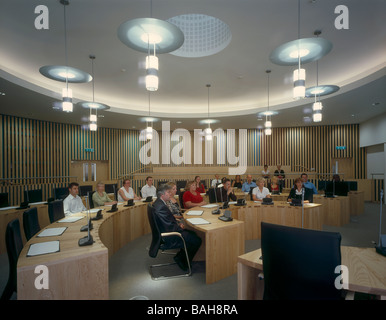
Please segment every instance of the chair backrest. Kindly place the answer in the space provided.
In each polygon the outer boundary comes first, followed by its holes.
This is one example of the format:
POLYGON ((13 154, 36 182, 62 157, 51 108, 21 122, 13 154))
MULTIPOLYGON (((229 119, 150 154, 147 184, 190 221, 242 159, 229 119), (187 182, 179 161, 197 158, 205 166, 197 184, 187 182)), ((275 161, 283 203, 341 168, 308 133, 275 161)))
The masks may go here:
POLYGON ((27 241, 31 239, 36 233, 40 231, 40 227, 38 217, 37 207, 33 207, 23 212, 23 225, 24 231, 27 241))
POLYGON ((25 190, 24 193, 24 201, 30 203, 41 202, 43 201, 42 190, 43 189, 37 189, 35 190, 25 190))
POLYGON ((55 200, 63 200, 67 197, 69 193, 69 189, 65 187, 60 187, 62 188, 55 188, 54 190, 54 194, 55 200))
POLYGON ((48 205, 48 210, 50 223, 52 223, 65 217, 63 204, 63 200, 57 200, 50 202, 48 205))
POLYGON ((79 186, 79 196, 83 197, 88 195, 87 194, 87 193, 91 193, 92 191, 92 185, 82 185, 84 186, 79 186))
MULTIPOLYGON (((18 219, 14 219, 8 223, 6 229, 6 233, 5 238, 8 258, 9 264, 9 280, 11 284, 14 291, 16 291, 17 267, 17 263, 19 255, 23 248, 23 241, 21 236, 20 223, 18 219)), ((1 298, 9 299, 12 294, 11 290, 7 290, 6 288, 1 298)))
POLYGON ((0 193, 0 208, 3 207, 7 207, 9 206, 8 197, 8 193, 0 193))
POLYGON ((331 300, 340 299, 342 292, 335 287, 335 279, 340 274, 335 274, 335 268, 341 264, 341 253, 340 249, 341 237, 340 233, 303 229, 271 224, 261 222, 261 242, 263 262, 264 284, 264 299, 274 300, 278 299, 285 300, 294 300, 298 299, 309 300, 331 300))
POLYGON ((184 206, 183 198, 183 194, 184 196, 185 191, 184 191, 180 193, 179 196, 180 208, 182 209, 186 208, 184 206))
POLYGON ((149 250, 149 256, 153 258, 157 256, 159 248, 161 244, 161 234, 158 227, 156 220, 154 207, 149 203, 147 209, 148 218, 152 233, 152 239, 151 244, 149 250))
POLYGON ((90 209, 93 209, 95 206, 93 200, 93 194, 97 191, 91 191, 93 192, 89 192, 89 199, 88 197, 89 205, 90 209))
POLYGON ((216 203, 216 200, 215 189, 212 187, 208 189, 209 203, 216 203))

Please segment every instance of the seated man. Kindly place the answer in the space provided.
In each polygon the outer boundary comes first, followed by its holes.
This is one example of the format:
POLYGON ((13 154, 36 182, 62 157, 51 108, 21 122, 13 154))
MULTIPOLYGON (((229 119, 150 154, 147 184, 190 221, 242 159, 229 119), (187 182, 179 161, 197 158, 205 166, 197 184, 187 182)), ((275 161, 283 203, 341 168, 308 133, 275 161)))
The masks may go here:
POLYGON ((82 201, 82 199, 78 196, 79 190, 79 184, 75 182, 71 182, 69 186, 69 195, 63 200, 63 204, 64 214, 67 216, 87 210, 82 201))
POLYGON ((156 189, 153 185, 153 178, 149 176, 146 179, 146 184, 142 187, 141 192, 142 198, 146 198, 150 196, 155 197, 156 197, 156 189))
POLYGON ((231 188, 231 183, 229 179, 225 178, 227 179, 224 179, 223 185, 222 187, 217 189, 217 201, 220 202, 227 202, 231 200, 234 201, 238 200, 237 199, 236 194, 235 196, 232 186, 231 188))
POLYGON ((312 189, 313 193, 313 194, 317 194, 317 190, 314 184, 308 181, 308 175, 306 173, 302 173, 301 176, 302 181, 305 188, 312 189))
POLYGON ((256 187, 257 187, 256 183, 253 181, 252 180, 252 175, 248 174, 247 177, 247 181, 244 182, 242 186, 242 191, 245 192, 249 193, 251 189, 255 188, 256 187))
MULTIPOLYGON (((201 238, 196 235, 196 233, 190 230, 186 230, 183 224, 178 222, 167 204, 170 199, 172 186, 163 183, 158 189, 157 194, 158 198, 153 204, 159 229, 161 233, 170 232, 180 232, 183 238, 184 238, 190 263, 192 262, 193 258, 200 247, 202 242, 201 238)), ((164 239, 166 248, 180 247, 181 249, 174 258, 176 262, 184 271, 188 269, 188 267, 182 241, 179 237, 165 237, 164 239)))
POLYGON ((221 179, 219 178, 219 174, 216 174, 215 176, 215 180, 214 178, 211 183, 211 187, 215 187, 219 184, 221 184, 221 179))

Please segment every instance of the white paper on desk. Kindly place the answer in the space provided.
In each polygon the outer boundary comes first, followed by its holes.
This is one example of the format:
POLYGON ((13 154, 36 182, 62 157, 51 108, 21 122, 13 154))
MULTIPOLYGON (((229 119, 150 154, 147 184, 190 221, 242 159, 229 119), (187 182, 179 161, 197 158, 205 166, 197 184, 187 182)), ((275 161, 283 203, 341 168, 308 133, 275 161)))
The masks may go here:
POLYGON ((192 210, 188 212, 185 214, 192 216, 199 216, 203 214, 203 211, 201 210, 192 210))
MULTIPOLYGON (((95 209, 90 209, 89 212, 92 213, 96 213, 100 210, 105 210, 100 208, 98 209, 93 208, 95 209)), ((88 210, 84 211, 82 211, 82 213, 87 214, 88 210)))
POLYGON ((63 232, 68 228, 66 227, 59 227, 57 228, 49 228, 44 230, 37 235, 37 237, 41 237, 58 236, 63 234, 63 232))
POLYGON ((232 201, 227 203, 230 205, 235 204, 237 204, 237 201, 232 201))
POLYGON ((83 216, 68 216, 70 217, 66 217, 58 221, 58 223, 65 223, 67 222, 72 223, 84 218, 83 216))
POLYGON ((8 210, 18 208, 18 206, 12 206, 8 207, 0 208, 0 211, 2 211, 5 210, 3 211, 8 210))
POLYGON ((201 206, 203 208, 211 208, 218 207, 218 205, 216 204, 210 204, 201 206))
POLYGON ((31 244, 27 254, 27 257, 51 253, 58 252, 60 251, 59 242, 58 240, 54 241, 51 241, 39 243, 31 244))
POLYGON ((191 224, 195 225, 210 224, 210 222, 202 218, 192 218, 188 219, 185 220, 189 221, 191 224))

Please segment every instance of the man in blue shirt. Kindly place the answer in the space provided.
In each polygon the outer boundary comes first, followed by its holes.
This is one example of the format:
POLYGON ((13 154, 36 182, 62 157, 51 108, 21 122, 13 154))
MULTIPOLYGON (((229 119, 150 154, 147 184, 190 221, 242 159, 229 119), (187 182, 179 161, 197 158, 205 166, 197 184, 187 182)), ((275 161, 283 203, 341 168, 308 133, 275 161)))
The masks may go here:
POLYGON ((242 186, 242 190, 243 192, 247 192, 249 193, 251 189, 255 188, 256 187, 257 187, 256 183, 252 181, 252 177, 249 173, 247 176, 247 181, 244 182, 242 186))
POLYGON ((308 175, 306 173, 302 173, 301 176, 302 181, 305 188, 312 189, 313 193, 313 194, 317 194, 318 193, 316 188, 314 184, 308 181, 308 175))

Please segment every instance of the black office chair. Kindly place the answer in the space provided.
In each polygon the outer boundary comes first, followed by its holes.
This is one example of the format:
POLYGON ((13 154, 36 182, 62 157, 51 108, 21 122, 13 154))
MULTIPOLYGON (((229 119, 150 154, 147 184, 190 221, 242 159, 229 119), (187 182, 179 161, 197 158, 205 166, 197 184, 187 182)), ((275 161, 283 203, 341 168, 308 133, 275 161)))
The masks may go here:
POLYGON ((0 208, 4 207, 8 207, 9 205, 8 197, 8 193, 0 193, 0 208))
POLYGON ((33 207, 23 212, 23 225, 24 231, 27 241, 31 239, 35 234, 41 230, 39 223, 38 216, 37 207, 33 207))
POLYGON ((17 292, 17 264, 18 258, 23 247, 23 243, 21 235, 20 227, 20 223, 18 219, 14 219, 8 223, 5 236, 7 252, 9 264, 9 274, 8 281, 4 290, 1 297, 1 300, 9 300, 14 292, 17 292))
POLYGON ((58 188, 55 188, 54 191, 54 196, 55 200, 63 200, 67 197, 69 193, 69 189, 66 187, 62 187, 58 188))
POLYGON ((163 251, 173 249, 179 249, 184 248, 186 254, 186 258, 188 265, 188 272, 181 274, 170 276, 162 276, 155 277, 153 273, 153 269, 177 264, 175 263, 177 262, 152 265, 149 268, 149 272, 153 280, 166 279, 180 277, 191 276, 191 268, 187 252, 185 241, 181 234, 177 232, 161 233, 159 229, 156 216, 154 207, 149 203, 147 210, 148 218, 152 233, 152 239, 151 244, 149 250, 149 256, 153 258, 157 257, 159 250, 163 251), (183 241, 177 241, 181 244, 174 246, 170 247, 165 245, 164 237, 178 237, 183 241))
POLYGON ((92 209, 96 206, 94 206, 93 198, 92 198, 94 193, 97 191, 91 191, 93 192, 89 192, 89 197, 88 202, 89 200, 89 205, 90 209, 92 209))
POLYGON ((208 189, 209 204, 210 203, 216 203, 216 200, 215 189, 211 187, 211 188, 208 189))
POLYGON ((48 205, 48 210, 50 223, 53 223, 65 217, 63 204, 63 200, 57 200, 50 202, 48 205))
POLYGON ((335 287, 335 279, 340 274, 335 274, 335 268, 341 264, 341 253, 340 249, 341 237, 340 233, 303 229, 271 224, 261 222, 261 242, 263 263, 264 283, 264 292, 263 299, 268 300, 340 300, 343 292, 335 287))

